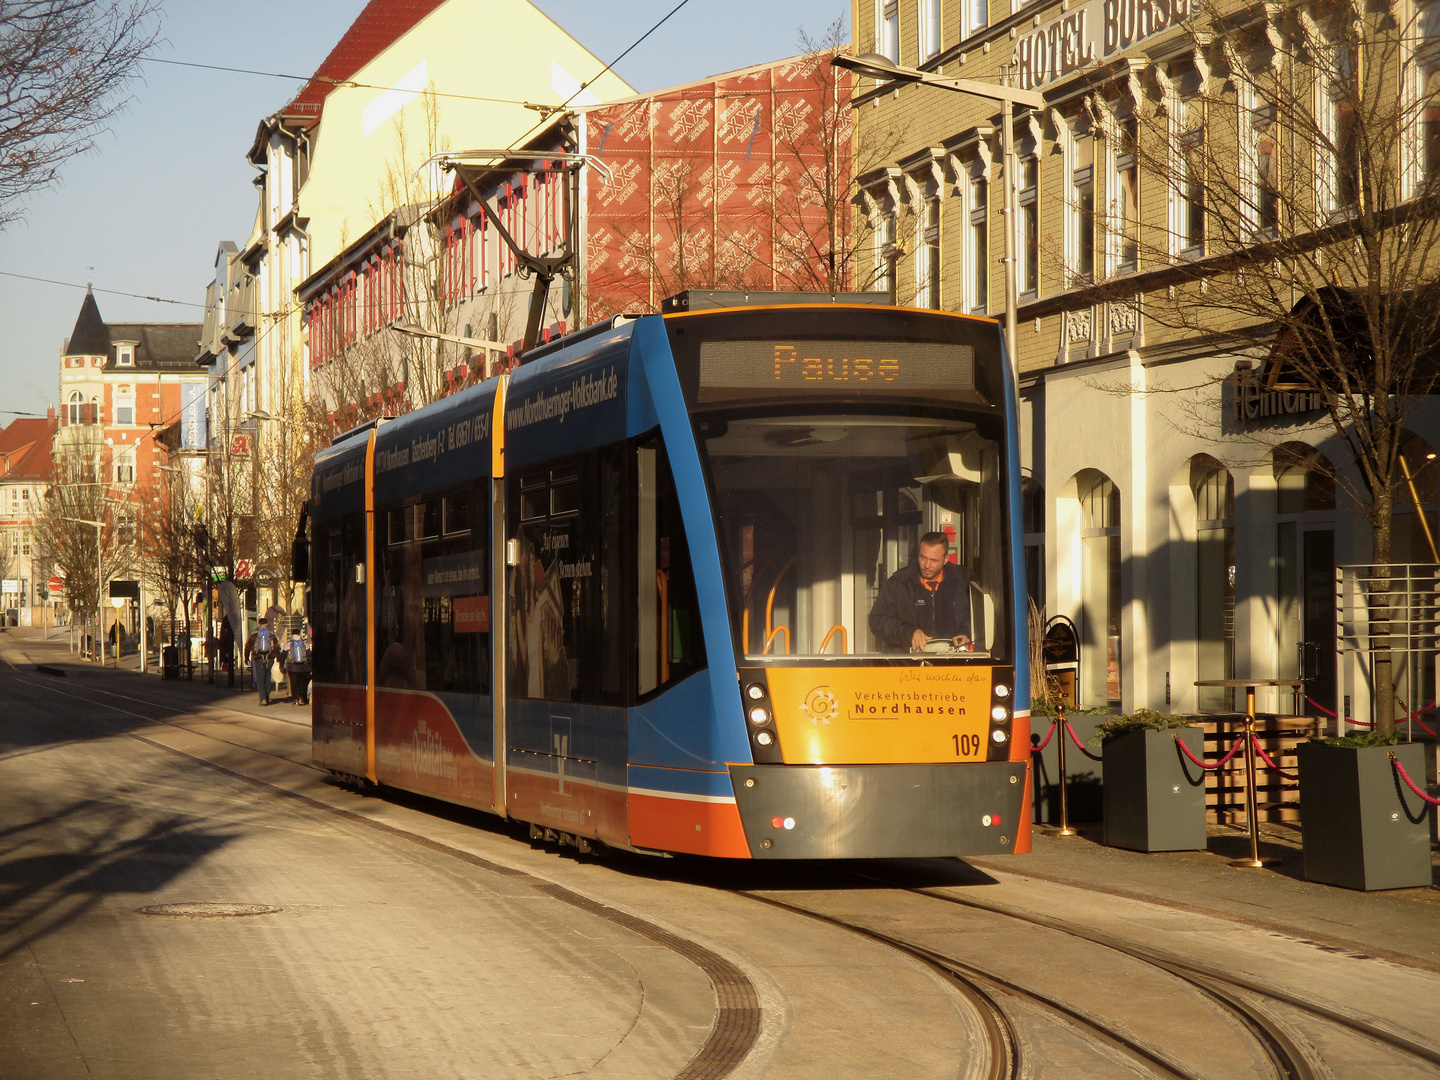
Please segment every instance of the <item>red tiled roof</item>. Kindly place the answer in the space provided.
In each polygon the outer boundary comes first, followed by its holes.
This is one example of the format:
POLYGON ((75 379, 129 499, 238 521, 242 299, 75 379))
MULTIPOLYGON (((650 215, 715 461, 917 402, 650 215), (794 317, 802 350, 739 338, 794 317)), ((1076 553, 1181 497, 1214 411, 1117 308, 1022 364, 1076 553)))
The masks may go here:
POLYGON ((312 77, 289 104, 281 110, 281 115, 318 120, 322 104, 337 81, 348 79, 421 20, 443 4, 447 0, 370 0, 312 77))
POLYGON ((53 462, 51 454, 51 441, 59 422, 45 418, 17 418, 6 428, 0 428, 0 465, 0 481, 27 481, 47 484, 53 476, 53 462))

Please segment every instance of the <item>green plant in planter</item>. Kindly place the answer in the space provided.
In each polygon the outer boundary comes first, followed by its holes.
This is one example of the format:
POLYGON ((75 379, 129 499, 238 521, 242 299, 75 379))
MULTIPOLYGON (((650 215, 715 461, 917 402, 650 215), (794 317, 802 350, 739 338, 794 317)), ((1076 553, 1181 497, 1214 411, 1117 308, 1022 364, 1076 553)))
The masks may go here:
POLYGON ((1190 718, 1149 709, 1139 709, 1136 713, 1120 715, 1100 725, 1088 741, 1103 744, 1121 736, 1139 730, 1153 730, 1160 731, 1195 726, 1190 718))
MULTIPOLYGON (((1032 699, 1032 716, 1054 717, 1056 713, 1056 706, 1037 697, 1032 699)), ((1104 715, 1110 712, 1109 707, 1074 707, 1066 705, 1065 710, 1067 716, 1072 717, 1086 715, 1104 715)))
POLYGON ((1190 754, 1199 757, 1204 751, 1202 731, 1185 717, 1146 709, 1114 718, 1101 725, 1091 740, 1101 742, 1104 770, 1104 821, 1106 845, 1142 851, 1203 850, 1207 845, 1205 817, 1205 782, 1203 770, 1184 759, 1176 743, 1183 741, 1190 754))
POLYGON ((1309 742, 1341 747, 1361 748, 1382 747, 1397 745, 1402 741, 1399 732, 1385 733, 1374 731, 1365 731, 1343 736, 1309 737, 1309 742))

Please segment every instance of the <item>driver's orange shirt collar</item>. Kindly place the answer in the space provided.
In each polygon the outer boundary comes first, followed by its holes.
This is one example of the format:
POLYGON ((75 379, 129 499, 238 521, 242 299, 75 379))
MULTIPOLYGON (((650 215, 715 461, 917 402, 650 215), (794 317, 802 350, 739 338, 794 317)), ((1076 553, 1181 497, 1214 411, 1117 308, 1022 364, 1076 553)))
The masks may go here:
POLYGON ((944 573, 944 565, 934 579, 927 579, 922 576, 921 579, 922 584, 931 592, 937 591, 943 579, 944 573))

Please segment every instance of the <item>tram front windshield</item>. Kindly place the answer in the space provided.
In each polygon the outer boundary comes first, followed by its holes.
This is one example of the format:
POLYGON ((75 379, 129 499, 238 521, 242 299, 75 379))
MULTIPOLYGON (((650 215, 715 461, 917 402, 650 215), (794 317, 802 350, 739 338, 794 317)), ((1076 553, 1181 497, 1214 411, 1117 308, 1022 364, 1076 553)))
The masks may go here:
POLYGON ((935 418, 914 413, 858 415, 759 414, 749 409, 696 418, 710 473, 725 560, 732 626, 739 652, 747 657, 884 658, 946 663, 1010 661, 1013 635, 1009 626, 1001 425, 997 418, 935 418), (877 639, 869 618, 886 579, 914 563, 922 536, 943 533, 950 542, 945 576, 958 577, 968 595, 972 644, 968 651, 912 654, 910 644, 877 639))

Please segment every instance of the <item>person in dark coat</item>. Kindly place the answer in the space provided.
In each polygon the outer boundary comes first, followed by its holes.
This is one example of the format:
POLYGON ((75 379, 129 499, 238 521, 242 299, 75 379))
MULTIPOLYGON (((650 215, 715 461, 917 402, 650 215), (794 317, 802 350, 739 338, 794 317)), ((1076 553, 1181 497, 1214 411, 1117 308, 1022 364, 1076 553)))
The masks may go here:
POLYGON ((892 575, 882 586, 869 617, 870 629, 885 652, 919 651, 930 640, 949 640, 956 648, 971 644, 970 590, 968 576, 963 567, 948 562, 949 540, 943 532, 931 532, 921 536, 915 561, 892 575))

